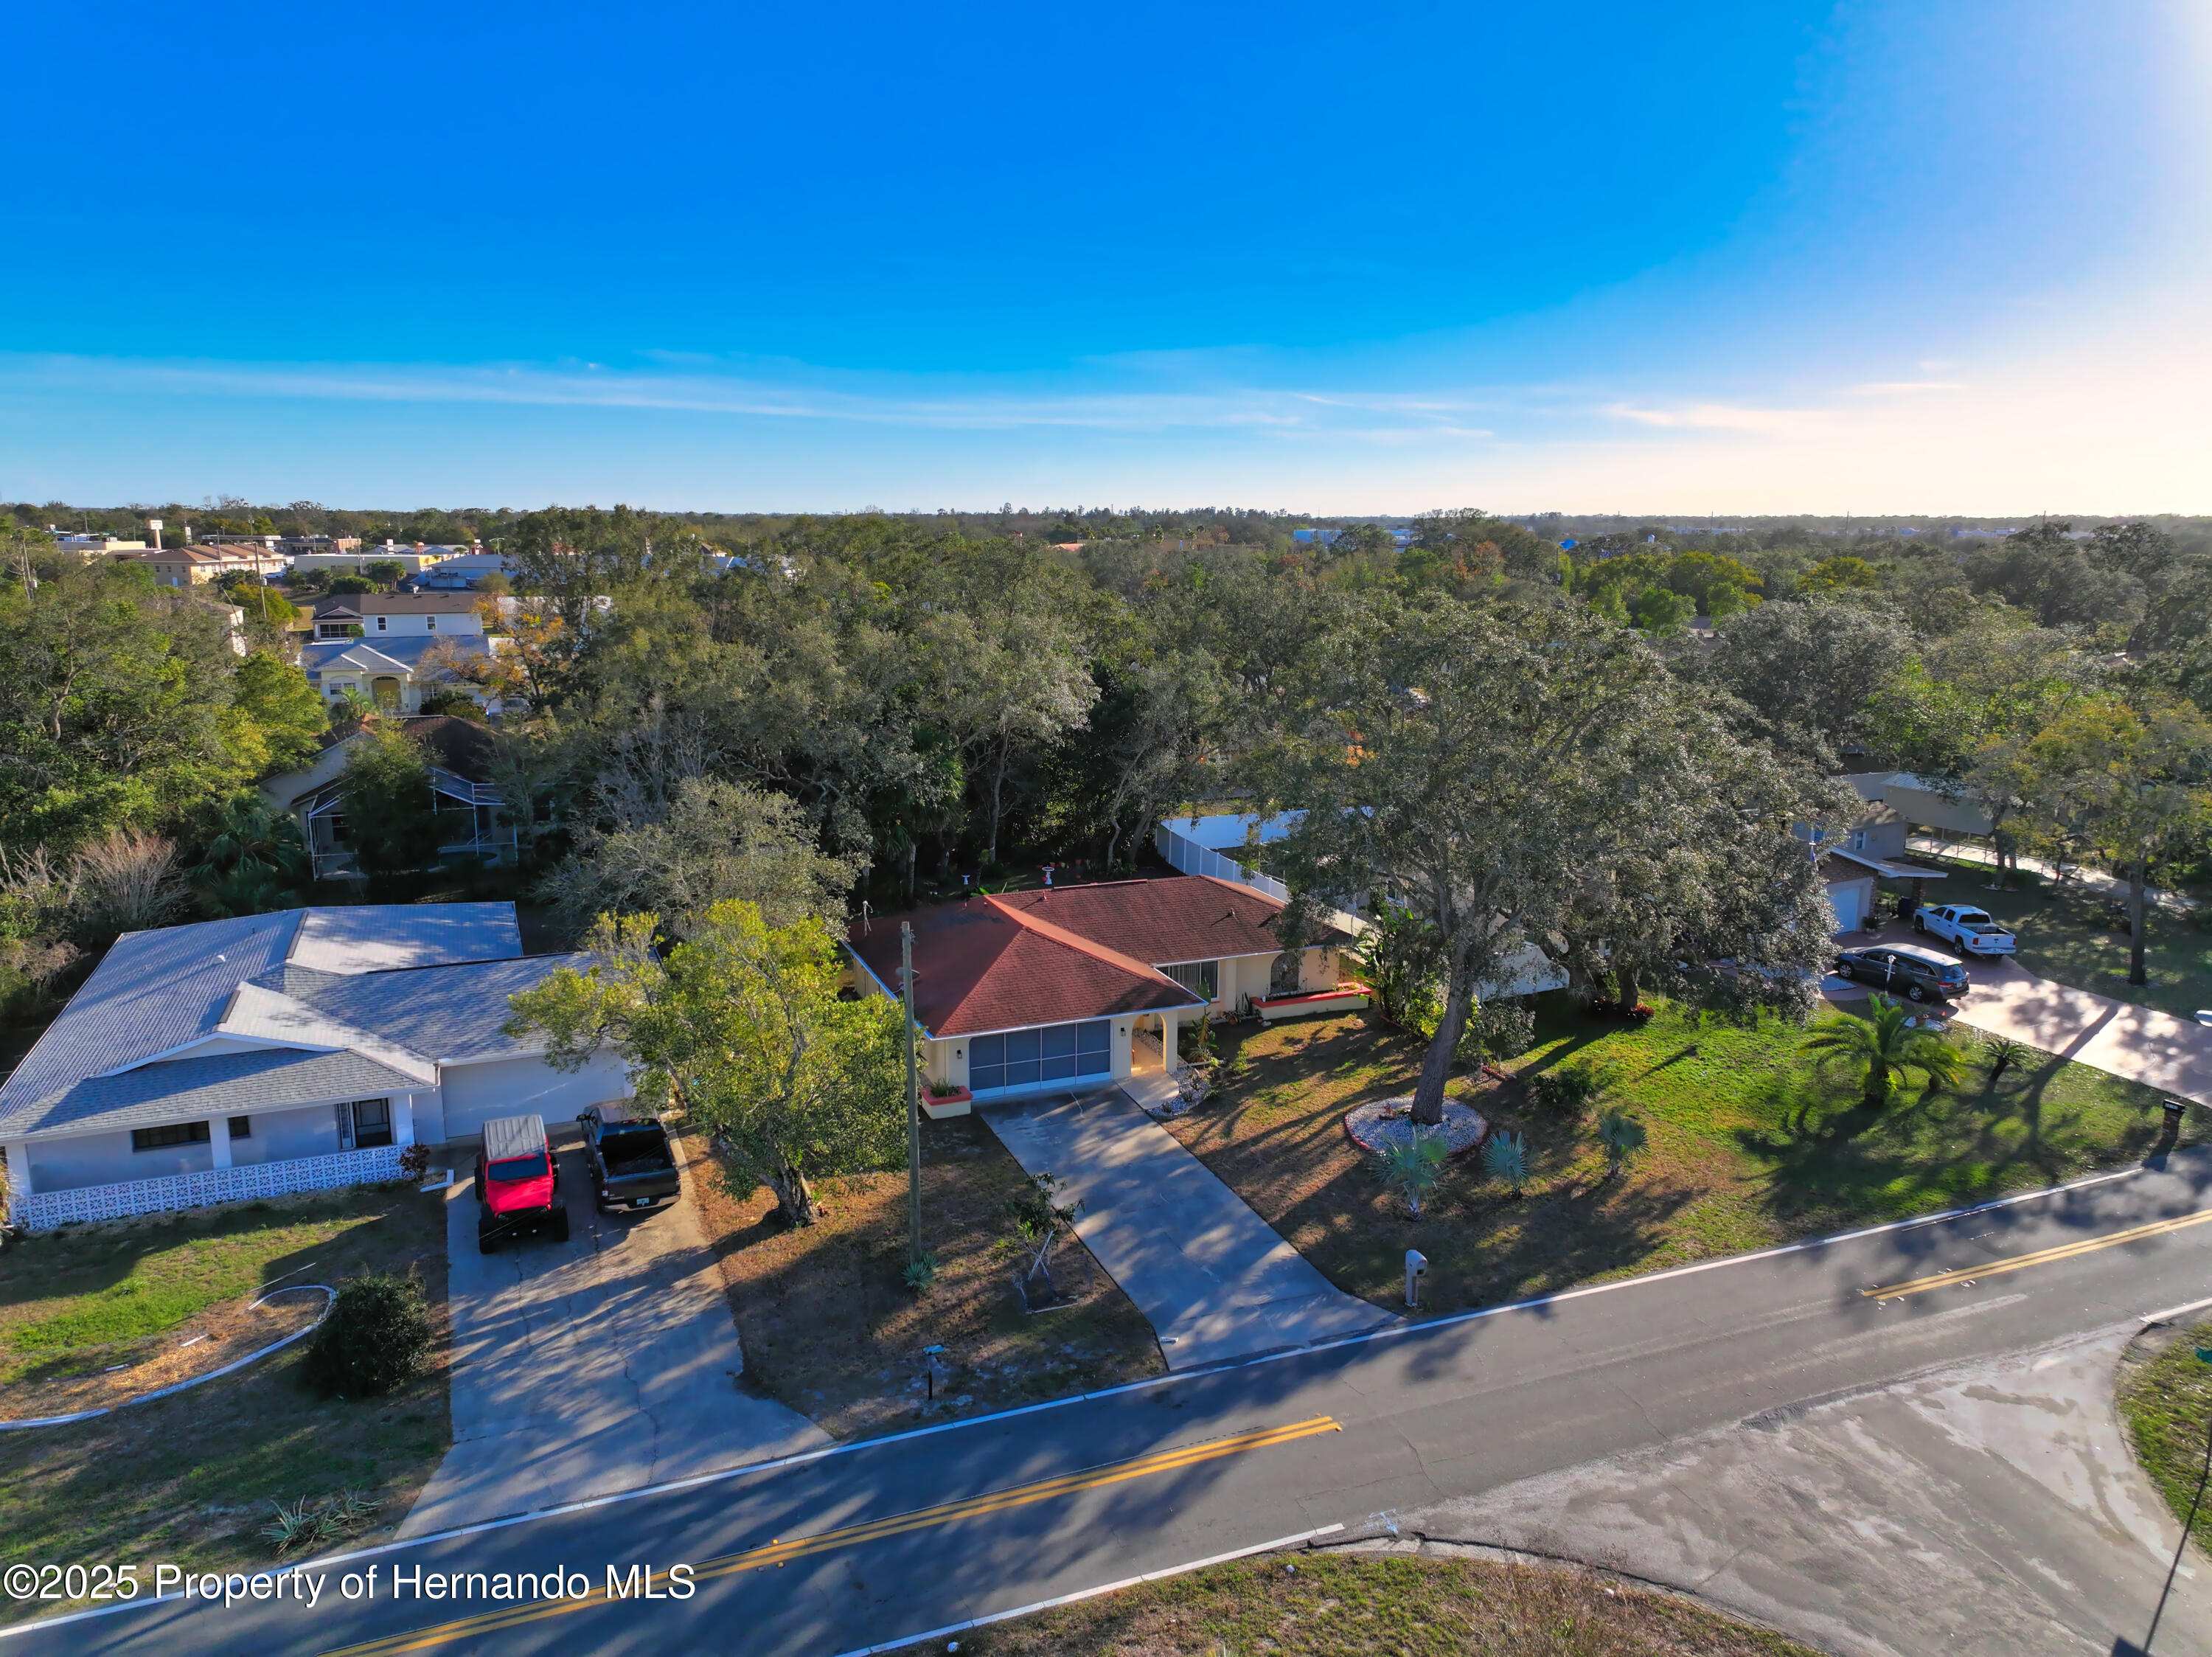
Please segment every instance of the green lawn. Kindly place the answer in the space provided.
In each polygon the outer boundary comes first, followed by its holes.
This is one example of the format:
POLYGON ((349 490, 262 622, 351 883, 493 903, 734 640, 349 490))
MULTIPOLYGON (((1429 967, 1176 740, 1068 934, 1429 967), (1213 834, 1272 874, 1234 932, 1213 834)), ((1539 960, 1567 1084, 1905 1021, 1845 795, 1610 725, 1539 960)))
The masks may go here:
MULTIPOLYGON (((430 1374, 382 1400, 319 1400, 297 1381, 303 1342, 235 1375, 87 1422, 0 1434, 0 1563, 174 1561, 212 1569, 258 1568, 271 1557, 258 1532, 271 1502, 362 1487, 384 1502, 377 1529, 395 1526, 451 1442, 443 1351, 430 1374)), ((335 1283, 353 1271, 416 1270, 442 1324, 446 1258, 442 1203, 408 1185, 333 1192, 180 1216, 86 1227, 28 1237, 0 1259, 0 1417, 27 1413, 12 1405, 48 1377, 129 1361, 165 1343, 164 1331, 204 1310, 278 1281, 335 1283)), ((0 1618, 57 1609, 3 1601, 0 1618)))
MULTIPOLYGON (((1972 903, 2015 930, 2020 941, 2019 959, 2028 970, 2057 982, 2189 1018, 2198 1008, 2212 1008, 2212 931, 2201 930, 2187 915, 2155 910, 2148 920, 2147 986, 2127 984, 2130 940, 2127 933, 2109 923, 2103 894, 2073 890, 2056 899, 2045 895, 2048 884, 2031 870, 2013 877, 2021 889, 2000 892, 1985 887, 1991 871, 1984 865, 1915 856, 1915 860, 1949 869, 1951 877, 1928 885, 1924 900, 1930 904, 1972 903)), ((1893 895, 1909 888, 1909 881, 1882 881, 1882 891, 1893 895)))
POLYGON ((2182 1331, 2154 1356, 2124 1367, 2117 1399, 2138 1459, 2179 1521, 2186 1523, 2194 1509, 2193 1533, 2200 1544, 2212 1547, 2212 1487, 2206 1483, 2208 1430, 2212 1432, 2212 1368, 2195 1356, 2198 1344, 2212 1350, 2212 1322, 2182 1331))
POLYGON ((1681 1597, 1644 1589, 1587 1571, 1464 1559, 1322 1552, 1236 1562, 986 1628, 960 1642, 975 1657, 1243 1657, 1243 1654, 1375 1654, 1376 1657, 1818 1657, 1812 1649, 1781 1635, 1734 1621, 1681 1597))
POLYGON ((1419 1222, 1382 1191, 1369 1162, 1341 1133, 1343 1112, 1360 1100, 1410 1092, 1420 1055, 1416 1043, 1363 1015, 1228 1032, 1224 1056, 1243 1056, 1247 1074, 1222 1099, 1169 1126, 1336 1283, 1384 1306, 1400 1299, 1403 1251, 1416 1246, 1429 1257, 1431 1310, 1488 1304, 1766 1246, 1783 1240, 1931 1211, 2139 1159, 2158 1147, 2166 1124, 2158 1093, 2092 1069, 2039 1054, 1993 1079, 1978 1037, 1954 1032, 1970 1063, 1960 1087, 1929 1096, 1912 1087, 1881 1111, 1864 1107, 1857 1077, 1803 1051, 1804 1031, 1771 1020, 1749 1029, 1665 1008, 1642 1027, 1589 1019, 1557 994, 1540 998, 1537 1046, 1514 1064, 1524 1076, 1559 1064, 1588 1064, 1607 1080, 1606 1103, 1627 1107, 1646 1123, 1650 1145, 1626 1176, 1608 1180, 1590 1113, 1570 1124, 1533 1110, 1520 1083, 1454 1084, 1501 1128, 1526 1132, 1535 1176, 1520 1199, 1487 1177, 1477 1154, 1456 1159, 1419 1222))

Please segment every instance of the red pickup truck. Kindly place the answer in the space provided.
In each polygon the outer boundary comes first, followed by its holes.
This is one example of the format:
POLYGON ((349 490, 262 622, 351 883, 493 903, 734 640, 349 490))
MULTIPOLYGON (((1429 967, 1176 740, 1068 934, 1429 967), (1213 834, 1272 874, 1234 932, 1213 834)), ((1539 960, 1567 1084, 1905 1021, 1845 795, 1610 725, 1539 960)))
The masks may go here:
POLYGON ((569 1215, 558 1194, 558 1168, 541 1116, 532 1115, 489 1120, 483 1127, 483 1143, 476 1162, 475 1180, 479 1209, 477 1228, 480 1252, 489 1254, 501 1238, 548 1230, 556 1242, 569 1239, 569 1215))

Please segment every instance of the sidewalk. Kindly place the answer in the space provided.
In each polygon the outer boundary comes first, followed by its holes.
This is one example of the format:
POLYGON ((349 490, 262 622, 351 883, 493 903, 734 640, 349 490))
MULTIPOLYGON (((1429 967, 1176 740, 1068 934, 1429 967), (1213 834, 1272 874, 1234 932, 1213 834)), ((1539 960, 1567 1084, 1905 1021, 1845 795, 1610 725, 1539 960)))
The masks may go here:
POLYGON ((1055 1174, 1069 1197, 1085 1204, 1074 1228, 1098 1261, 1151 1321, 1170 1369, 1186 1369, 1249 1354, 1358 1332, 1394 1322, 1392 1315, 1337 1289, 1197 1159, 1115 1087, 1079 1097, 1065 1096, 984 1109, 981 1114, 1027 1173, 1055 1174))
MULTIPOLYGON (((1922 834, 1908 837, 1907 852, 1928 857, 1943 857, 1995 868, 1995 853, 1990 848, 1970 843, 1955 843, 1937 836, 1922 834)), ((2127 882, 2102 871, 2076 864, 2067 874, 2068 880, 2090 891, 2124 896, 2127 892, 2127 882)), ((2147 887, 2146 900, 2160 906, 2183 911, 2196 908, 2199 900, 2185 894, 2163 891, 2147 887)), ((2019 867, 2050 880, 2057 872, 2052 865, 2032 856, 2021 855, 2014 859, 2019 867)), ((1974 902, 1969 894, 1957 893, 1929 901, 1974 902)))

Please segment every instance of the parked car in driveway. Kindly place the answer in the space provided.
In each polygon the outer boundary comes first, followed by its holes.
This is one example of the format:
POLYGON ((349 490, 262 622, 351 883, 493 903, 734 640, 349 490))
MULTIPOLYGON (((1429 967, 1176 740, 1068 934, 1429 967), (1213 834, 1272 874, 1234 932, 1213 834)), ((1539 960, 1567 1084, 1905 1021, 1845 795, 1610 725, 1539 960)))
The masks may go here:
POLYGON ((579 1114, 597 1206, 602 1214, 650 1209, 677 1202, 682 1195, 681 1182, 666 1132, 657 1118, 607 1121, 596 1106, 579 1114))
POLYGON ((1909 944, 1881 944, 1839 953, 1835 971, 1846 979, 1900 993, 1914 1002, 1954 998, 1968 988, 1970 981, 1965 966, 1932 949, 1909 944))
POLYGON ((2017 936, 1980 908, 1965 905, 1947 905, 1919 909, 1913 917, 1915 931, 1942 938, 1967 954, 1988 957, 2017 953, 2017 936))
POLYGON ((549 1232, 555 1241, 566 1241, 569 1234, 568 1214, 558 1194, 558 1171, 542 1117, 535 1114, 487 1120, 475 1168, 475 1184, 479 1209, 477 1228, 480 1252, 489 1254, 502 1238, 549 1232))

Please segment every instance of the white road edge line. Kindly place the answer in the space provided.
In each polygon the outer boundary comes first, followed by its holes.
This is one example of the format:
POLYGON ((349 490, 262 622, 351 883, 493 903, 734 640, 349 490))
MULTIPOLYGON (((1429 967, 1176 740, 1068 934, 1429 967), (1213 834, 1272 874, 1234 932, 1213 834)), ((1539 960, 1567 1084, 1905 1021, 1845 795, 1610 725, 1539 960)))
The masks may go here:
POLYGON ((2164 1322, 2179 1316, 2212 1307, 2212 1298, 2207 1298, 2141 1316, 2140 1321, 2147 1325, 2164 1322))
MULTIPOLYGON (((1176 1372, 1089 1392, 873 1438, 851 1441, 542 1509, 538 1509, 295 1564, 272 1575, 283 1576, 309 1569, 325 1569, 401 1550, 688 1489, 1098 1400, 1371 1342, 1446 1328, 1455 1325, 1848 1242, 1870 1236, 1936 1224, 2136 1176, 2148 1171, 2137 1167, 2086 1177, 2081 1179, 1954 1209, 1499 1306, 1220 1362, 1207 1368, 1176 1372)), ((0 1640, 76 1621, 183 1601, 136 1599, 0 1629, 0 1640)))
POLYGON ((843 1653, 838 1657, 873 1657, 1011 1619, 1097 1598, 1149 1582, 1164 1580, 1222 1563, 1291 1546, 1343 1531, 1342 1524, 1333 1524, 1317 1529, 1193 1561, 1115 1581, 843 1653))

